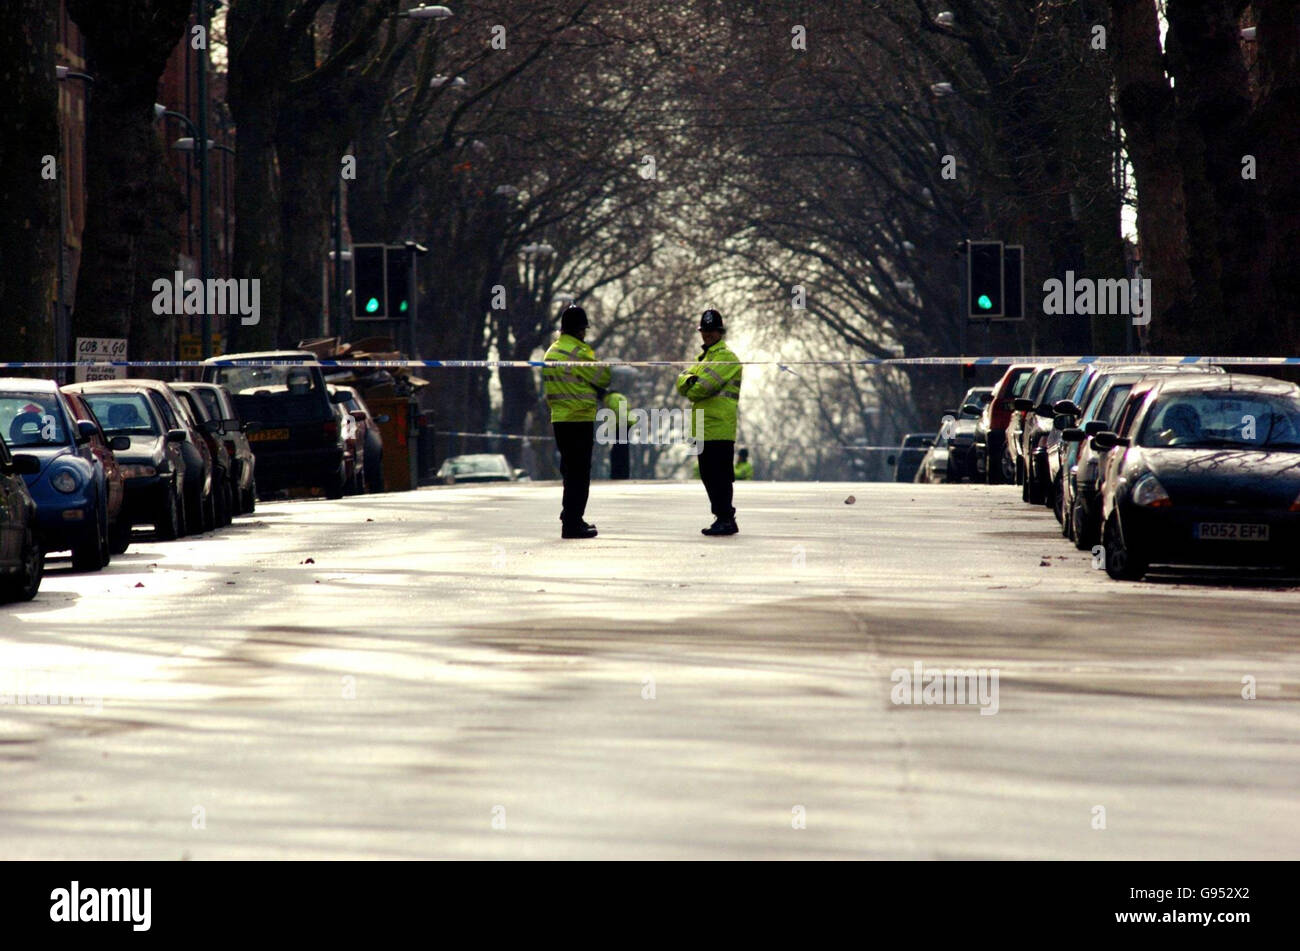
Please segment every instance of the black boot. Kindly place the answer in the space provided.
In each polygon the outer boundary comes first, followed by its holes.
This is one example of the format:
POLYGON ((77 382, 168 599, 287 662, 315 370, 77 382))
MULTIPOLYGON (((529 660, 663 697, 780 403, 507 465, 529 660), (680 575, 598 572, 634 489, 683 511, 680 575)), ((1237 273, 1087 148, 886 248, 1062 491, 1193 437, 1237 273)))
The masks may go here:
POLYGON ((598 534, 595 526, 586 522, 582 522, 571 526, 566 525, 562 529, 562 538, 569 539, 594 538, 598 534))
POLYGON ((737 534, 739 530, 737 525, 734 519, 718 519, 708 528, 701 530, 702 534, 708 536, 721 536, 737 534))

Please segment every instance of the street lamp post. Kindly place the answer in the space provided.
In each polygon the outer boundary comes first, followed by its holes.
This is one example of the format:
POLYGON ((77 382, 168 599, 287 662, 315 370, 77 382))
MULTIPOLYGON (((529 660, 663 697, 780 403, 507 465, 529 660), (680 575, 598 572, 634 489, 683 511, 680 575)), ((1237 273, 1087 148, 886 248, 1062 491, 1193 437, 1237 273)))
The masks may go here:
MULTIPOLYGON (((57 362, 67 360, 71 354, 71 336, 70 317, 67 300, 67 259, 66 244, 68 225, 68 187, 65 171, 58 174, 59 192, 59 215, 60 229, 58 243, 58 272, 56 278, 56 301, 54 335, 57 362)), ((55 74, 58 81, 77 79, 89 84, 94 84, 94 77, 84 72, 73 70, 63 65, 56 65, 55 74)), ((68 368, 59 368, 56 372, 60 382, 67 382, 68 368)), ((63 153, 66 159, 67 148, 64 142, 63 153)))
MULTIPOLYGON (((195 0, 197 18, 201 27, 202 43, 199 51, 197 69, 198 121, 197 142, 205 146, 197 149, 199 169, 201 200, 200 215, 200 277, 205 288, 210 277, 209 186, 208 153, 208 49, 209 21, 207 0, 195 0)), ((212 356, 211 323, 205 292, 201 318, 202 358, 206 360, 212 356)))

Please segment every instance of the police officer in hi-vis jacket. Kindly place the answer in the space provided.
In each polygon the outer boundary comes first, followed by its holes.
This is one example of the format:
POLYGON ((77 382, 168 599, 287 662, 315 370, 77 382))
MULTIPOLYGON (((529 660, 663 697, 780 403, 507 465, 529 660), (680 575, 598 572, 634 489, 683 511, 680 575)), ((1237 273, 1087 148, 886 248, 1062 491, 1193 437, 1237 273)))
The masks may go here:
POLYGON ((700 476, 706 489, 715 520, 709 528, 701 529, 704 536, 733 535, 738 532, 732 500, 735 475, 733 461, 742 375, 742 369, 735 354, 728 349, 724 340, 725 329, 721 313, 711 308, 702 314, 699 325, 703 348, 698 362, 679 376, 676 385, 677 391, 692 403, 691 428, 693 438, 703 441, 698 460, 700 476), (696 430, 702 414, 702 433, 696 430))

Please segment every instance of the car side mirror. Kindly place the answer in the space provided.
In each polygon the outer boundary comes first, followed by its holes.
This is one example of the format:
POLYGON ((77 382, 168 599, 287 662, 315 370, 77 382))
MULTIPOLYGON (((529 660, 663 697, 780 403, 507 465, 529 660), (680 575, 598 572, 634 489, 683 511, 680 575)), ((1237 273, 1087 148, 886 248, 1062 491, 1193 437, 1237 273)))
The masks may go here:
POLYGON ((1090 436, 1095 435, 1100 432, 1106 431, 1107 424, 1105 420, 1092 420, 1085 423, 1083 428, 1085 433, 1090 436))
POLYGON ((1116 446, 1119 438, 1116 433, 1109 431, 1102 431, 1092 435, 1092 445, 1094 449, 1101 451, 1108 451, 1116 446))
POLYGON ((88 420, 77 420, 78 443, 84 443, 88 442, 97 434, 98 429, 94 423, 88 420))
POLYGON ((379 424, 385 424, 389 423, 391 419, 390 415, 386 414, 381 414, 374 417, 374 421, 379 424))
POLYGON ((1032 400, 1022 397, 1018 397, 1013 400, 1013 409, 1019 412, 1028 412, 1034 409, 1034 404, 1032 400))
POLYGON ((343 404, 349 402, 351 398, 349 394, 338 392, 330 394, 330 401, 335 404, 343 404))
POLYGON ((351 415, 354 419, 360 422, 364 422, 366 419, 366 413, 362 410, 352 410, 351 415))
POLYGON ((184 443, 187 439, 187 432, 183 429, 173 429, 168 431, 166 436, 167 442, 174 443, 184 443))
POLYGON ((966 403, 961 408, 961 413, 969 415, 979 415, 981 412, 981 407, 974 403, 966 403))
POLYGON ((216 419, 210 419, 203 421, 202 428, 207 432, 215 434, 223 431, 223 426, 221 421, 216 419))
POLYGON ((110 442, 110 449, 115 452, 128 451, 131 447, 131 441, 129 437, 125 435, 113 436, 110 442))
POLYGON ((1072 401, 1067 399, 1062 399, 1053 404, 1053 412, 1058 415, 1078 416, 1081 412, 1080 407, 1072 401))
POLYGON ((1081 429, 1071 427, 1062 429, 1061 437, 1064 442, 1073 443, 1080 443, 1085 439, 1087 434, 1081 429))
POLYGON ((258 432, 263 428, 261 423, 258 421, 244 421, 239 427, 241 432, 248 433, 254 433, 258 432))
POLYGON ((41 462, 39 457, 29 454, 17 454, 13 456, 11 471, 19 475, 36 475, 40 473, 41 469, 41 462))
POLYGON ((521 468, 515 468, 512 472, 513 479, 517 481, 527 476, 526 470, 521 468))

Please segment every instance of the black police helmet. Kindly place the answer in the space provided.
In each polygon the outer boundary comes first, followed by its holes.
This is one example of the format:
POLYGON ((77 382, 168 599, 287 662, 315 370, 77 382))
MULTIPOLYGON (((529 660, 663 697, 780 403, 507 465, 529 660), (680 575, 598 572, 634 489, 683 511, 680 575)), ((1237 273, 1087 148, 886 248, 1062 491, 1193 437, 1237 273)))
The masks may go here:
POLYGON ((710 309, 703 312, 700 320, 699 329, 706 331, 714 331, 723 332, 725 329, 722 316, 717 310, 710 309))
POLYGON ((585 330, 588 326, 588 318, 584 309, 576 305, 570 305, 561 313, 561 332, 566 333, 585 330))

